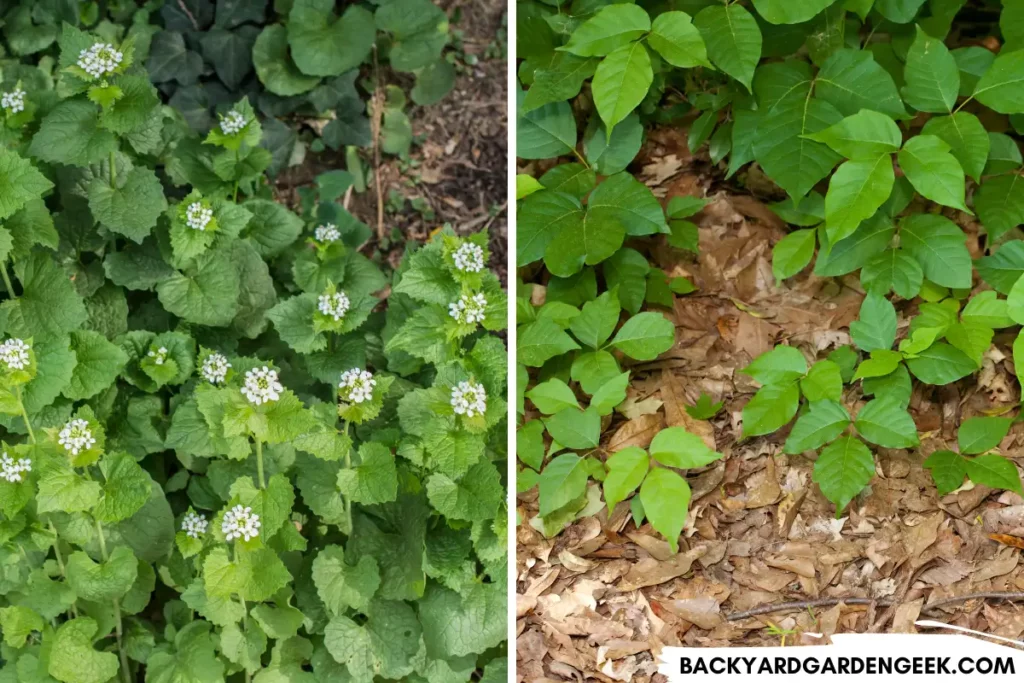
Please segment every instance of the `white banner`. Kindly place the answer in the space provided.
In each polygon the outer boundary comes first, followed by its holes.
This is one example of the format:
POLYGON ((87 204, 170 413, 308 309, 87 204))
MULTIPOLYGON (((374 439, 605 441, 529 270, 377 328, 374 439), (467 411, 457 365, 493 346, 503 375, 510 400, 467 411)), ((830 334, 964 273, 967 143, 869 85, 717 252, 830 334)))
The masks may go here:
MULTIPOLYGON (((752 677, 756 681, 773 679, 790 683, 820 683, 824 681, 858 682, 920 679, 933 683, 943 681, 962 683, 1002 681, 1024 681, 1024 649, 967 635, 926 634, 838 634, 831 636, 831 643, 819 646, 710 648, 666 647, 660 655, 659 672, 667 676, 671 683, 721 683, 734 680, 739 676, 752 677)), ((948 628, 969 633, 975 632, 934 622, 922 622, 920 626, 948 628)), ((983 637, 1024 646, 1024 642, 1013 641, 983 634, 976 634, 983 637)))

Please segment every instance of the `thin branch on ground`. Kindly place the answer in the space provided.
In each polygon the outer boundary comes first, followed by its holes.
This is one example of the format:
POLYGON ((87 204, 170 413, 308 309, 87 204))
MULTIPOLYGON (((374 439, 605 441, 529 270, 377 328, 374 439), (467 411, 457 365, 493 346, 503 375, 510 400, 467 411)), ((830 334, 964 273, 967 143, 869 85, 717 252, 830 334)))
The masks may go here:
MULTIPOLYGON (((877 606, 888 607, 896 605, 896 601, 885 598, 876 599, 857 597, 826 598, 765 605, 741 612, 735 612, 726 616, 727 621, 736 621, 755 616, 784 611, 802 610, 817 607, 830 607, 842 603, 849 605, 869 605, 873 603, 877 606)), ((977 599, 985 599, 1013 601, 1024 601, 1024 591, 1018 592, 1001 592, 997 591, 972 593, 940 600, 923 607, 922 612, 932 611, 945 606, 977 599)))

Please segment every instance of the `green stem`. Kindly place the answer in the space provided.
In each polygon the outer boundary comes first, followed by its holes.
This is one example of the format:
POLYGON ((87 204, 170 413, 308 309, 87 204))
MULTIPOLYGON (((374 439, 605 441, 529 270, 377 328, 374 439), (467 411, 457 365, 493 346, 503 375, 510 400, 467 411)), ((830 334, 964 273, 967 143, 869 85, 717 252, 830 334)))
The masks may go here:
POLYGON ((112 150, 109 155, 109 164, 110 186, 111 188, 116 189, 116 166, 115 151, 112 150))
MULTIPOLYGON (((54 536, 54 543, 53 545, 56 559, 61 576, 66 581, 66 568, 63 556, 59 547, 59 535, 51 519, 47 519, 50 529, 54 536)), ((74 601, 71 606, 71 610, 73 617, 78 618, 77 601, 74 601)))
POLYGON ((0 263, 0 275, 2 275, 3 281, 11 299, 15 299, 17 298, 13 288, 12 282, 7 271, 6 261, 0 263))
MULTIPOLYGON (((349 529, 351 532, 352 526, 352 509, 350 496, 346 495, 345 498, 345 511, 349 529)), ((349 446, 345 453, 345 465, 346 469, 351 469, 351 451, 354 446, 350 439, 349 446)), ((346 437, 349 435, 349 427, 350 423, 347 419, 343 424, 343 432, 346 437)))
POLYGON ((263 458, 262 442, 258 438, 255 440, 256 444, 257 468, 259 485, 260 489, 266 489, 263 458))
POLYGON ((952 112, 953 114, 957 113, 965 106, 974 99, 974 94, 968 97, 952 112))
POLYGON ((583 164, 585 168, 590 169, 590 165, 587 161, 579 152, 576 148, 573 148, 572 151, 579 161, 583 164))
MULTIPOLYGON (((237 198, 239 186, 239 181, 237 178, 234 183, 234 186, 232 198, 232 202, 237 202, 237 198)), ((235 149, 235 169, 234 171, 237 176, 238 173, 237 167, 240 161, 240 151, 235 149)))
POLYGON ((16 394, 21 414, 25 423, 31 443, 36 443, 36 441, 29 417, 26 409, 23 403, 21 385, 16 385, 16 394))
MULTIPOLYGON (((122 643, 123 639, 123 625, 119 599, 115 598, 113 602, 115 617, 115 632, 119 655, 121 676, 124 683, 132 683, 130 669, 127 655, 122 643)), ((105 563, 109 561, 102 524, 99 520, 95 520, 95 524, 98 536, 98 540, 102 557, 105 563)))
MULTIPOLYGON (((240 594, 240 598, 243 608, 243 635, 247 638, 248 616, 248 610, 244 596, 245 595, 240 594)), ((251 675, 247 668, 244 668, 245 682, 250 683, 251 679, 251 675)))

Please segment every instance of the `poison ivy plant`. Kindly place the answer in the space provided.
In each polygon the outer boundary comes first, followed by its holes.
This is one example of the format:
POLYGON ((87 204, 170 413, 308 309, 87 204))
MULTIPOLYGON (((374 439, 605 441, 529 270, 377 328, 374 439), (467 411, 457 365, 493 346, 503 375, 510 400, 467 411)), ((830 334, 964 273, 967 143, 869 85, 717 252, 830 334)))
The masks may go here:
MULTIPOLYGON (((711 176, 771 198, 771 208, 789 228, 776 234, 771 269, 779 288, 801 273, 837 279, 864 292, 863 308, 849 330, 851 342, 818 359, 785 345, 753 361, 748 371, 761 387, 743 410, 743 434, 751 438, 772 434, 795 420, 784 446, 791 453, 818 452, 814 478, 840 511, 868 484, 875 469, 872 447, 918 449, 918 434, 907 408, 914 389, 966 381, 986 365, 1013 356, 1016 376, 1024 378, 1024 247, 1021 242, 1024 207, 1018 182, 1024 169, 1018 138, 1024 127, 1024 100, 1015 86, 1024 76, 1020 13, 1011 3, 985 2, 984 20, 963 0, 947 2, 688 0, 673 4, 552 4, 519 0, 517 49, 518 265, 528 290, 519 303, 520 384, 530 402, 521 404, 519 491, 527 491, 544 475, 545 456, 574 464, 550 475, 575 493, 571 514, 543 527, 553 533, 576 515, 601 509, 598 497, 580 498, 588 476, 603 477, 613 454, 592 445, 608 422, 577 419, 589 438, 562 443, 544 411, 597 392, 627 358, 591 350, 569 325, 582 315, 581 307, 612 291, 627 314, 671 305, 694 289, 690 281, 664 272, 698 249, 698 230, 688 218, 704 207, 702 196, 677 196, 673 186, 665 203, 633 175, 656 158, 640 153, 649 130, 659 127, 681 128, 690 153, 712 165, 711 176), (556 379, 567 385, 547 407, 529 397, 556 379), (981 46, 966 43, 959 19, 970 11, 971 35, 1002 36, 981 46), (557 453, 574 450, 580 462, 557 453), (664 270, 651 266, 648 252, 664 270)), ((1015 491, 1020 487, 1011 460, 999 460, 1002 477, 975 470, 980 482, 1015 491)), ((1001 458, 994 453, 960 453, 940 486, 946 491, 971 458, 1001 458)), ((541 519, 549 520, 553 504, 570 501, 540 494, 541 519)), ((713 416, 711 396, 690 415, 713 416)), ((585 413, 592 408, 573 403, 563 410, 585 413)), ((633 521, 643 521, 642 505, 636 504, 633 521)))
MULTIPOLYGON (((0 558, 6 568, 0 585, 0 680, 75 683, 286 681, 485 679, 505 670, 506 502, 504 497, 506 348, 496 333, 505 328, 506 297, 490 265, 485 232, 459 237, 447 227, 408 251, 398 268, 386 271, 360 252, 371 231, 337 201, 353 180, 346 172, 328 171, 300 190, 296 211, 277 201, 265 174, 272 162, 268 127, 245 96, 234 99, 201 138, 157 89, 143 10, 131 24, 120 11, 89 29, 86 17, 60 15, 65 3, 44 3, 29 18, 42 33, 57 12, 53 42, 10 54, 46 56, 2 63, 4 124, 0 163, 0 277, 0 558)), ((165 6, 166 31, 214 20, 212 3, 184 2, 165 6)), ((225 30, 262 17, 263 3, 222 2, 216 8, 225 30)), ((396 28, 414 53, 419 42, 396 28)), ((311 30, 332 30, 306 17, 311 30)))

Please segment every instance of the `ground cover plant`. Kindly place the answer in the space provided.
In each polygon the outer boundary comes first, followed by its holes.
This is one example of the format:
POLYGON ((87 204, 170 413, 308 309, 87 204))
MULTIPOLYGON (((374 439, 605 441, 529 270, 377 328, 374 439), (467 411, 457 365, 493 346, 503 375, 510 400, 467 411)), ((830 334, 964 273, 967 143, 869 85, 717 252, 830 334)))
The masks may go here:
MULTIPOLYGON (((744 470, 745 463, 722 461, 722 452, 755 451, 776 463, 807 462, 815 491, 830 502, 829 516, 857 519, 881 473, 909 455, 934 496, 985 491, 1020 506, 1019 409, 1024 362, 1024 263, 1020 228, 1024 207, 1014 188, 1023 166, 1018 140, 1024 105, 1014 84, 1024 75, 1021 3, 954 0, 831 0, 646 3, 518 3, 517 264, 524 283, 517 302, 520 519, 548 538, 572 524, 576 540, 597 513, 604 529, 652 527, 674 551, 692 533, 708 541, 722 532, 687 508, 700 497, 719 504, 725 517, 743 503, 707 484, 744 470), (953 406, 952 442, 938 436, 926 408, 946 397, 991 387, 991 372, 1011 378, 968 413, 953 406), (810 290, 836 314, 824 314, 811 334, 781 299, 808 302, 810 290), (763 270, 751 229, 729 231, 740 220, 772 227, 763 270), (727 199, 710 196, 711 188, 727 189, 727 199)), ((800 505, 777 512, 791 525, 800 505)))
MULTIPOLYGON (((272 162, 263 119, 245 96, 222 108, 201 138, 178 109, 163 104, 144 45, 154 30, 118 10, 98 18, 96 5, 22 3, 5 18, 34 25, 40 40, 29 49, 6 34, 13 58, 2 62, 3 147, 0 151, 0 272, 7 293, 0 307, 0 439, 0 633, 0 680, 75 683, 260 681, 505 680, 506 538, 504 489, 506 360, 504 292, 494 274, 485 231, 459 237, 446 227, 421 246, 410 242, 399 267, 386 271, 360 252, 372 231, 338 202, 353 178, 330 170, 306 188, 297 213, 277 201, 264 173, 272 162)), ((239 16, 245 3, 222 3, 228 16, 239 16)), ((186 14, 205 4, 175 3, 186 14)))

